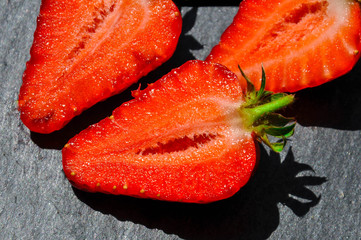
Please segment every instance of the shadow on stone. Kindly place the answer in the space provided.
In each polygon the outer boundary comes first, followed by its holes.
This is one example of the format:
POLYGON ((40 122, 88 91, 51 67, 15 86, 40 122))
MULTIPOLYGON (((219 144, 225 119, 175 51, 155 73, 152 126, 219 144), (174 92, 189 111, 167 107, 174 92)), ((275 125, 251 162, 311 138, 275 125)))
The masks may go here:
POLYGON ((343 130, 361 130, 361 83, 360 79, 361 73, 361 62, 359 61, 353 69, 353 70, 341 77, 317 87, 303 90, 296 93, 296 101, 287 111, 287 115, 295 117, 298 123, 303 126, 317 126, 343 130))
POLYGON ((217 7, 224 6, 239 6, 239 5, 241 1, 239 0, 221 0, 223 1, 215 0, 199 0, 195 1, 189 0, 174 0, 174 2, 177 6, 181 7, 182 6, 219 6, 217 7))
POLYGON ((257 170, 247 185, 231 198, 217 202, 201 205, 197 204, 175 203, 133 198, 124 196, 116 196, 101 194, 88 193, 74 189, 75 193, 80 200, 95 210, 103 213, 112 215, 121 221, 131 221, 145 226, 152 229, 159 229, 169 234, 174 234, 186 239, 266 239, 276 230, 279 224, 279 214, 278 203, 283 204, 290 208, 296 216, 302 216, 319 203, 321 197, 316 195, 309 187, 323 184, 327 179, 316 176, 309 165, 296 162, 291 148, 282 162, 278 154, 273 153, 269 154, 261 147, 261 159, 257 170))

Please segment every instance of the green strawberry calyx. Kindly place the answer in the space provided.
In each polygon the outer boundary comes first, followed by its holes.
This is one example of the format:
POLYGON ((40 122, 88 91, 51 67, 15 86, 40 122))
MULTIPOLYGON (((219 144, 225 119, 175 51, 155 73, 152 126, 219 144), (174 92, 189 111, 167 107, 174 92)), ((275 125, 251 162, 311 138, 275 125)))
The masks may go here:
POLYGON ((274 93, 269 91, 265 91, 266 75, 262 65, 262 80, 260 89, 257 91, 254 86, 239 66, 239 70, 244 78, 247 82, 247 87, 245 95, 245 101, 238 110, 243 119, 244 127, 255 134, 257 140, 264 143, 276 152, 281 152, 286 144, 288 138, 293 135, 295 126, 296 124, 294 118, 287 118, 275 112, 291 104, 294 100, 294 95, 283 93, 274 93), (273 142, 269 141, 271 136, 278 140, 273 142))

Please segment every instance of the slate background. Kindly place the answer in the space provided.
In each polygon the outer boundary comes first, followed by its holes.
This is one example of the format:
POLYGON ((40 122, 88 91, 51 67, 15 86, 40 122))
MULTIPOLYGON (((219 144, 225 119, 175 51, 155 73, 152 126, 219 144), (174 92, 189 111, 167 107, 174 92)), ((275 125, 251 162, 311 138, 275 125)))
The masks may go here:
MULTIPOLYGON (((40 4, 40 0, 25 1, 21 0, 0 0, 0 178, 0 239, 361 239, 361 186, 360 182, 361 98, 361 63, 345 76, 316 88, 301 91, 296 94, 297 102, 284 113, 295 116, 298 122, 295 135, 282 154, 271 153, 261 146, 261 159, 259 169, 249 183, 232 198, 211 204, 205 205, 160 202, 127 197, 85 193, 72 188, 64 176, 62 170, 60 149, 70 138, 89 125, 109 115, 113 109, 130 98, 130 90, 97 105, 72 121, 64 130, 48 135, 32 133, 20 122, 16 102, 26 61, 28 60, 40 4)), ((184 29, 174 58, 140 81, 148 84, 191 58, 204 59, 237 12, 238 1, 187 1, 176 1, 184 17, 184 29)))

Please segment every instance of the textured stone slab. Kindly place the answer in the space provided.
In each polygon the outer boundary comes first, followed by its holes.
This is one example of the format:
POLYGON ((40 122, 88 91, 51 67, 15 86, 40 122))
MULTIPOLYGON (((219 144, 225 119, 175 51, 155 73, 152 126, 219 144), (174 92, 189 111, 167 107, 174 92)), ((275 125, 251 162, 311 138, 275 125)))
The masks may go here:
MULTIPOLYGON (((360 239, 361 208, 361 147, 361 67, 359 63, 351 73, 326 85, 296 93, 297 101, 289 113, 297 117, 298 123, 295 135, 284 153, 278 155, 261 148, 261 161, 257 172, 247 186, 230 199, 207 205, 170 203, 85 193, 71 188, 62 171, 60 150, 69 138, 89 125, 109 115, 112 110, 130 97, 130 90, 97 105, 72 121, 63 131, 48 135, 30 133, 20 122, 16 102, 26 61, 28 60, 40 4, 40 0, 27 1, 17 0, 0 0, 0 184, 0 239, 7 239, 360 239)), ((237 1, 193 1, 178 1, 184 17, 184 29, 177 51, 171 60, 141 81, 145 83, 151 82, 190 59, 204 59, 232 19, 237 10, 237 1)))

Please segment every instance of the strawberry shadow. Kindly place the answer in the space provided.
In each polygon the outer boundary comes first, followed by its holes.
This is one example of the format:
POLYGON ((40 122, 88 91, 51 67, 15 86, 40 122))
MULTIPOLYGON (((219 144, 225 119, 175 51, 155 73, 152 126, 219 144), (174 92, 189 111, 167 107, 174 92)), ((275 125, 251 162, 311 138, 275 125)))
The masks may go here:
POLYGON ((239 6, 239 5, 241 1, 239 0, 221 0, 223 1, 215 0, 199 0, 195 1, 189 0, 176 0, 172 1, 178 6, 180 7, 181 6, 239 6))
POLYGON ((191 50, 198 50, 204 47, 192 36, 188 34, 189 32, 195 24, 198 9, 197 7, 193 7, 183 14, 183 26, 177 47, 173 55, 169 60, 146 76, 142 78, 136 83, 131 86, 126 90, 119 94, 109 98, 107 100, 98 103, 71 120, 67 125, 60 130, 49 134, 42 134, 34 132, 31 132, 31 140, 41 148, 48 149, 55 149, 60 150, 73 137, 81 131, 107 117, 111 115, 113 110, 118 107, 123 103, 132 99, 131 91, 138 89, 139 85, 143 89, 149 84, 159 79, 173 69, 180 66, 184 63, 195 58, 191 52, 191 50))
POLYGON ((83 202, 95 210, 103 213, 112 215, 120 221, 129 221, 146 226, 151 229, 159 229, 168 234, 174 234, 185 239, 267 239, 278 227, 280 220, 278 205, 280 203, 292 210, 294 214, 301 217, 308 213, 310 209, 318 204, 321 198, 307 187, 312 186, 318 186, 326 182, 325 177, 317 177, 309 165, 296 162, 291 148, 282 162, 279 154, 271 153, 269 154, 261 147, 261 159, 257 171, 246 186, 231 198, 213 203, 201 205, 197 204, 175 203, 133 198, 124 196, 117 196, 89 193, 74 189, 76 196, 83 202))
POLYGON ((361 130, 361 94, 361 61, 359 61, 351 71, 345 75, 339 78, 320 86, 300 91, 296 93, 296 102, 288 109, 286 115, 295 117, 298 123, 303 126, 317 126, 337 129, 342 130, 361 130))
POLYGON ((123 103, 131 99, 131 93, 130 89, 134 89, 135 85, 131 88, 102 102, 100 102, 85 111, 78 116, 74 118, 64 127, 62 129, 49 134, 42 134, 34 132, 30 133, 31 140, 41 148, 46 149, 55 149, 59 150, 73 137, 81 131, 85 129, 89 126, 96 123, 112 114, 112 111, 123 103))

